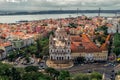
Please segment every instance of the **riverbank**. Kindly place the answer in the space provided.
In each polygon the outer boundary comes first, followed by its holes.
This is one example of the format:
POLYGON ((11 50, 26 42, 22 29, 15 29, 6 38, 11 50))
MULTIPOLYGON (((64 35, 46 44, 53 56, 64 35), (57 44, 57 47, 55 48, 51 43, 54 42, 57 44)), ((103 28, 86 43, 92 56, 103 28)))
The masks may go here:
MULTIPOLYGON (((89 17, 99 16, 98 15, 97 13, 92 14, 88 14, 82 13, 83 14, 78 13, 80 14, 45 14, 31 15, 12 15, 0 16, 0 23, 15 23, 19 21, 33 21, 38 20, 47 19, 54 18, 52 19, 62 18, 75 17, 83 15, 85 15, 89 17)), ((116 15, 114 14, 103 14, 102 12, 101 16, 108 17, 113 17, 116 15)))

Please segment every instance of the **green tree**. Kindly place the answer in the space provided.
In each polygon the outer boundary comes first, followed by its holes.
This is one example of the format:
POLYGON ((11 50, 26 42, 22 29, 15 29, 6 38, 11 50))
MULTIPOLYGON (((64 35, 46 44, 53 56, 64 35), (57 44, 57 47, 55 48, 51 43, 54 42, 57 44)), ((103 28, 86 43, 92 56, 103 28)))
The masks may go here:
POLYGON ((45 69, 45 72, 49 74, 51 77, 53 73, 54 73, 55 69, 50 67, 49 67, 45 69))
POLYGON ((101 74, 97 72, 94 72, 90 75, 92 79, 102 80, 100 79, 102 79, 102 75, 101 74))
POLYGON ((16 51, 11 51, 9 52, 7 57, 9 61, 13 61, 17 58, 17 54, 16 51))
POLYGON ((25 57, 26 63, 30 63, 30 57, 28 55, 25 57))
POLYGON ((43 51, 42 52, 43 56, 48 56, 49 54, 49 46, 48 45, 44 47, 43 46, 43 51))
POLYGON ((22 80, 38 80, 39 76, 40 76, 39 73, 33 72, 29 72, 31 73, 24 73, 22 77, 22 80))
POLYGON ((76 75, 73 77, 73 80, 90 80, 90 76, 86 74, 82 74, 80 73, 76 75))
POLYGON ((21 80, 21 77, 20 72, 17 71, 16 68, 13 67, 11 70, 11 72, 12 80, 21 80))
POLYGON ((85 58, 83 57, 78 57, 77 59, 78 63, 83 63, 85 60, 85 58))
POLYGON ((53 80, 47 75, 45 75, 39 72, 26 72, 28 73, 24 73, 22 77, 22 80, 53 80))
POLYGON ((38 66, 28 66, 26 67, 25 68, 26 73, 27 72, 31 72, 32 71, 37 72, 39 70, 38 66))
POLYGON ((116 47, 120 47, 120 34, 116 33, 114 36, 113 46, 114 45, 116 47))
POLYGON ((10 78, 11 77, 11 73, 12 73, 10 68, 6 68, 8 69, 5 69, 5 75, 10 78))
POLYGON ((42 74, 43 75, 39 76, 39 80, 53 80, 50 76, 42 74))
POLYGON ((54 79, 58 79, 58 77, 60 73, 60 72, 56 70, 53 68, 48 67, 48 68, 45 69, 45 72, 49 74, 49 76, 50 76, 54 79))
POLYGON ((38 50, 36 54, 36 57, 41 58, 45 55, 48 55, 49 48, 48 47, 49 43, 49 39, 47 38, 41 38, 43 39, 39 39, 35 42, 37 42, 37 50, 38 50), (45 53, 45 54, 44 55, 44 53, 45 53))
POLYGON ((117 56, 120 55, 120 47, 117 47, 113 49, 113 51, 117 56))
POLYGON ((76 28, 78 25, 79 24, 71 23, 70 22, 69 27, 74 28, 76 28))
POLYGON ((54 33, 53 29, 52 31, 49 32, 49 35, 53 35, 54 33))
POLYGON ((68 71, 62 70, 61 72, 60 70, 60 75, 58 76, 58 80, 68 80, 70 77, 70 75, 68 71))
POLYGON ((29 45, 28 50, 29 50, 31 54, 36 54, 37 50, 37 47, 34 45, 30 46, 29 45))
POLYGON ((12 73, 9 73, 10 71, 9 72, 10 68, 12 68, 12 65, 6 64, 4 64, 0 62, 0 75, 8 75, 12 73), (8 71, 8 72, 7 73, 7 71, 8 71))
POLYGON ((40 52, 42 52, 42 47, 40 41, 40 39, 38 39, 36 40, 37 46, 37 50, 36 57, 40 58, 38 57, 40 57, 40 52))
POLYGON ((21 75, 25 73, 25 68, 21 67, 17 67, 16 69, 19 73, 20 72, 21 75))
POLYGON ((25 52, 25 50, 21 49, 20 49, 19 52, 20 56, 27 54, 25 52))
POLYGON ((8 80, 10 79, 6 76, 0 76, 0 80, 8 80))
POLYGON ((55 70, 54 71, 54 78, 55 80, 59 78, 58 77, 60 73, 59 71, 55 70))

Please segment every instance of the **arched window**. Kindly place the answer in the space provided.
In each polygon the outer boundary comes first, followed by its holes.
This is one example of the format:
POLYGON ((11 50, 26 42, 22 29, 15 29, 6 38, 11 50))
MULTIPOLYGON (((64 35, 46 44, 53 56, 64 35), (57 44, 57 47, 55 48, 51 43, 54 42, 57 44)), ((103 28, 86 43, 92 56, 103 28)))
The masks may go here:
POLYGON ((69 57, 68 55, 68 59, 69 61, 69 57))
POLYGON ((51 60, 53 60, 53 57, 51 55, 51 60))
POLYGON ((68 42, 68 45, 70 45, 70 42, 68 42))
POLYGON ((61 57, 59 57, 59 60, 61 60, 61 57))
POLYGON ((52 44, 52 41, 49 43, 52 44))
POLYGON ((59 57, 57 57, 57 60, 59 60, 59 57))
POLYGON ((62 59, 63 61, 63 56, 62 59))
POLYGON ((69 48, 68 51, 69 52, 70 52, 69 48))

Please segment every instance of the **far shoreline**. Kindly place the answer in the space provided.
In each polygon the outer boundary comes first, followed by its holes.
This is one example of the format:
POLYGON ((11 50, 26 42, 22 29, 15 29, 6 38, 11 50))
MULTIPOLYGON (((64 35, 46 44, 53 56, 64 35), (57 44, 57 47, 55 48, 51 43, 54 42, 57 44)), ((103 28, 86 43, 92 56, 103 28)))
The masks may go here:
MULTIPOLYGON (((7 15, 1 16, 0 14, 0 22, 1 24, 8 23, 6 24, 16 23, 20 21, 29 21, 27 22, 36 21, 48 19, 56 19, 63 18, 76 17, 84 15, 88 17, 94 17, 98 16, 98 13, 86 13, 82 14, 78 13, 80 14, 43 14, 29 15, 31 14, 25 15, 7 15)), ((111 13, 106 14, 108 13, 101 13, 102 14, 99 16, 103 17, 115 17, 115 15, 111 13)))

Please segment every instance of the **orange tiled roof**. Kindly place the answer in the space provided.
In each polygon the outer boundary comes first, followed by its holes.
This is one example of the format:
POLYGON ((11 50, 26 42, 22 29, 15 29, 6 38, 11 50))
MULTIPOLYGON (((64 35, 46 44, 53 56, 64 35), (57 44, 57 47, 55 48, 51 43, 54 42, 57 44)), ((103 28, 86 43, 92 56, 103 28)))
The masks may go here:
POLYGON ((26 35, 22 32, 15 32, 12 34, 20 36, 26 35))
POLYGON ((108 43, 110 39, 110 36, 112 35, 109 34, 106 39, 105 44, 104 42, 100 48, 102 50, 107 50, 108 43))
MULTIPOLYGON (((88 53, 95 52, 100 52, 107 49, 104 48, 108 48, 105 46, 107 46, 105 42, 101 47, 102 48, 97 47, 95 43, 90 40, 86 34, 82 34, 81 36, 71 36, 71 48, 72 52, 84 52, 88 53)), ((109 40, 107 39, 111 36, 107 35, 109 36, 105 39, 107 40, 109 40)))
POLYGON ((105 26, 110 27, 114 26, 113 25, 109 23, 105 26))
POLYGON ((1 43, 0 46, 6 47, 11 45, 11 43, 9 42, 4 42, 6 43, 1 43))

